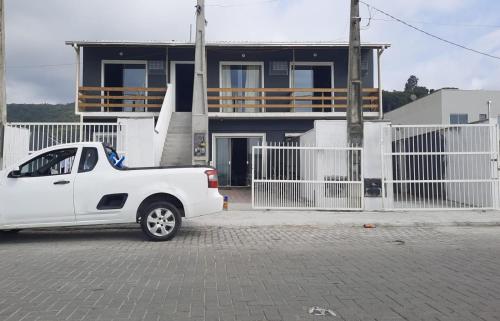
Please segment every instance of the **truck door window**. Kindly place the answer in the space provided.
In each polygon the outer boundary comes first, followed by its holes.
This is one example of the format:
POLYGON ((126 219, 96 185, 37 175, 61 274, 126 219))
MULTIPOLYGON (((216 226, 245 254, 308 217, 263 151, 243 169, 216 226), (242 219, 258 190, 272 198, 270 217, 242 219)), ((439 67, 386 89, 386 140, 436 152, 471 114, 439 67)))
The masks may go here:
POLYGON ((98 161, 98 152, 97 148, 91 147, 84 147, 82 151, 82 155, 80 159, 80 162, 78 172, 81 173, 88 172, 92 171, 95 167, 98 161))
POLYGON ((75 148, 71 148, 67 149, 63 149, 51 151, 36 157, 35 158, 20 166, 20 170, 22 177, 34 177, 58 175, 70 174, 74 162, 77 149, 75 148))

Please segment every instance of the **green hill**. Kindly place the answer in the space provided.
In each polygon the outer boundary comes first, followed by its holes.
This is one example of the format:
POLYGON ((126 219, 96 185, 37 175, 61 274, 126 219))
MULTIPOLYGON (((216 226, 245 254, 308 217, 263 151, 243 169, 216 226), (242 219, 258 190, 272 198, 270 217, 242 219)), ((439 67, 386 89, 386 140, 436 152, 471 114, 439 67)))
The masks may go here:
POLYGON ((67 104, 7 104, 7 121, 10 122, 78 122, 80 118, 74 114, 74 103, 69 103, 67 104))

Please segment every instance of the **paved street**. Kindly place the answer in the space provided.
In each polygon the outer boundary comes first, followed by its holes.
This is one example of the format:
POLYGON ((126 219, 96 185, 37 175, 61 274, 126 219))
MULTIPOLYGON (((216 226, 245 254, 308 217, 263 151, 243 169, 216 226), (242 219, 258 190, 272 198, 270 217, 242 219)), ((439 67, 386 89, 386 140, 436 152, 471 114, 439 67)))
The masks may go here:
POLYGON ((24 231, 16 236, 1 236, 0 241, 0 320, 177 320, 441 320, 500 320, 500 227, 457 227, 425 228, 409 227, 365 229, 350 227, 291 226, 231 227, 187 226, 174 241, 163 243, 146 242, 138 229, 64 230, 24 231), (329 308, 336 315, 316 316, 309 314, 309 307, 329 308))

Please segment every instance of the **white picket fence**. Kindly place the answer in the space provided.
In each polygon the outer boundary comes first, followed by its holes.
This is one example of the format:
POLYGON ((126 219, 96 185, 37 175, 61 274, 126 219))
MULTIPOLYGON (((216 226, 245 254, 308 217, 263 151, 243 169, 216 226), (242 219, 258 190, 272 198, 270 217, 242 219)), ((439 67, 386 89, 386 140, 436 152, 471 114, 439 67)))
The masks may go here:
POLYGON ((326 210, 363 210, 363 177, 361 172, 357 178, 349 171, 356 155, 362 159, 362 148, 309 147, 292 144, 270 144, 264 146, 254 146, 252 152, 252 207, 258 209, 303 209, 326 210))
POLYGON ((118 123, 8 123, 5 128, 4 147, 4 167, 8 167, 23 158, 39 150, 56 145, 69 143, 82 142, 101 142, 114 147, 120 155, 126 155, 126 125, 118 123))

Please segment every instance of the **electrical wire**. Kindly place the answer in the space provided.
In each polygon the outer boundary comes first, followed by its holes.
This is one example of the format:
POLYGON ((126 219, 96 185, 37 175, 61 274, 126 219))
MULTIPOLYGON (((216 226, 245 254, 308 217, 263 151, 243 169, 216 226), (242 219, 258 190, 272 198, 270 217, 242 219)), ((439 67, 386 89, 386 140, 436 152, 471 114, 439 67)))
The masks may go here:
POLYGON ((441 41, 460 48, 471 52, 495 59, 500 60, 500 57, 468 47, 441 37, 428 32, 407 22, 392 15, 367 3, 363 1, 359 1, 362 3, 370 7, 374 10, 384 15, 389 17, 394 20, 406 26, 422 33, 426 35, 441 41))
MULTIPOLYGON (((412 23, 420 24, 433 25, 442 26, 463 27, 470 27, 485 28, 500 29, 500 25, 496 25, 476 24, 463 24, 443 23, 431 22, 427 21, 423 21, 407 20, 407 22, 412 23)), ((391 19, 387 19, 368 17, 370 18, 361 18, 364 20, 370 20, 390 22, 398 22, 391 19)))
POLYGON ((261 0, 263 1, 244 2, 229 4, 218 3, 208 4, 204 5, 207 7, 238 7, 256 5, 268 3, 278 2, 280 0, 261 0))

